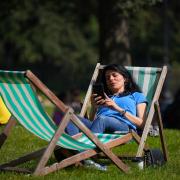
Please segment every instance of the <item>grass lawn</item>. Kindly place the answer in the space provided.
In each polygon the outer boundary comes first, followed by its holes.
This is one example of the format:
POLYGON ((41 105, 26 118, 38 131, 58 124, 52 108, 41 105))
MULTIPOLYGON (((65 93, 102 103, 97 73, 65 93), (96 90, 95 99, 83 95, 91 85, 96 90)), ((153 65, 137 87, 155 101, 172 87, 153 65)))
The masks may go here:
MULTIPOLYGON (((136 164, 131 162, 126 163, 132 168, 128 174, 125 174, 119 170, 116 166, 112 164, 108 161, 103 162, 107 163, 108 169, 105 173, 97 170, 92 169, 83 167, 69 167, 50 174, 43 177, 35 177, 24 174, 19 174, 11 172, 0 172, 0 180, 13 179, 11 180, 32 179, 59 179, 57 180, 64 179, 70 179, 74 180, 76 179, 80 180, 93 179, 104 179, 102 180, 111 179, 168 179, 180 179, 180 131, 176 130, 169 130, 165 129, 165 136, 169 153, 169 162, 162 167, 154 168, 147 168, 144 170, 139 170, 136 164)), ((8 139, 1 149, 0 154, 0 164, 14 158, 32 151, 47 145, 47 143, 28 132, 22 127, 20 125, 16 125, 10 135, 8 139)), ((126 152, 131 153, 135 152, 136 144, 131 143, 121 147, 115 149, 114 151, 119 154, 126 152)), ((159 138, 155 137, 155 138, 150 137, 148 140, 148 144, 154 147, 158 147, 160 142, 159 143, 159 138)), ((22 165, 22 167, 34 168, 37 162, 38 161, 32 161, 22 165)), ((49 163, 55 162, 53 155, 49 163)), ((0 127, 0 132, 1 132, 3 127, 0 127)))

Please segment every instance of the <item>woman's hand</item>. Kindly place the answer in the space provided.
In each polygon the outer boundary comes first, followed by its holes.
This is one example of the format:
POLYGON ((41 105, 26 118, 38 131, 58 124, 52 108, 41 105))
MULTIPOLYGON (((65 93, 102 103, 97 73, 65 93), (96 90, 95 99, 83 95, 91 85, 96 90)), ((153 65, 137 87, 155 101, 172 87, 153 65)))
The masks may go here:
POLYGON ((120 107, 110 98, 106 95, 106 99, 104 101, 103 106, 105 106, 115 110, 118 110, 120 107))
POLYGON ((103 95, 105 95, 105 99, 100 96, 99 96, 96 94, 92 94, 91 99, 93 105, 97 106, 101 105, 102 106, 110 107, 109 108, 117 110, 119 108, 117 104, 110 98, 105 94, 103 95))
POLYGON ((97 95, 99 94, 92 94, 91 99, 92 104, 96 106, 103 105, 104 102, 106 100, 100 96, 97 95))

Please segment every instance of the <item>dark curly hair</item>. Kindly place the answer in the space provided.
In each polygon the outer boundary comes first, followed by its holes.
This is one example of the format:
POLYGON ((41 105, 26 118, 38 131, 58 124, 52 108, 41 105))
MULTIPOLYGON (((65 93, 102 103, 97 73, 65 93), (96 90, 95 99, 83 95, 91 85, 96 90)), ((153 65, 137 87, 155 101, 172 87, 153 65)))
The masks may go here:
POLYGON ((107 95, 111 95, 111 93, 107 86, 106 81, 105 75, 108 70, 110 70, 115 71, 119 73, 124 77, 125 81, 125 90, 122 95, 125 95, 130 94, 134 92, 141 92, 141 91, 138 85, 136 84, 131 75, 125 67, 123 66, 118 65, 114 64, 112 64, 105 66, 105 68, 103 69, 102 76, 102 82, 104 86, 104 89, 107 95))

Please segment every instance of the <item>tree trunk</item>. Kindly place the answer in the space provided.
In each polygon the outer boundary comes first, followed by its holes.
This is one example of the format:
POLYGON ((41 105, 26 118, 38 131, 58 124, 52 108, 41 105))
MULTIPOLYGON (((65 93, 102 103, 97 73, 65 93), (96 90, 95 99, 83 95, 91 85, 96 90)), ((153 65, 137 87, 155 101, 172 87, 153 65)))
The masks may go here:
POLYGON ((130 46, 129 42, 128 29, 128 18, 121 14, 123 13, 117 8, 116 9, 117 1, 117 0, 106 1, 100 0, 99 1, 99 12, 98 16, 99 20, 99 30, 100 36, 99 45, 100 53, 99 51, 100 57, 100 61, 105 64, 114 63, 125 65, 131 65, 131 57, 129 51, 130 46))

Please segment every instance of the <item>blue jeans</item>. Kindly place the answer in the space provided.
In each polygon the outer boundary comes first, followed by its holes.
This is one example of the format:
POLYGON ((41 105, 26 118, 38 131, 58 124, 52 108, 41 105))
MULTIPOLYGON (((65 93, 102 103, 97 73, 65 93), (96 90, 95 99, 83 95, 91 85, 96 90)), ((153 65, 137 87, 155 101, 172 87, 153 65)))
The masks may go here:
MULTIPOLYGON (((75 125, 74 124, 72 121, 70 121, 67 126, 65 130, 67 134, 71 135, 71 136, 76 134, 80 132, 79 128, 75 125)), ((92 121, 89 120, 85 118, 83 118, 79 116, 78 117, 81 121, 81 123, 82 121, 84 125, 90 129, 92 124, 92 121)))
POLYGON ((96 118, 93 122, 90 128, 92 132, 97 133, 111 132, 120 131, 128 132, 129 130, 129 126, 125 123, 113 117, 104 116, 100 116, 96 118))
MULTIPOLYGON (((99 116, 93 121, 91 121, 85 118, 79 117, 81 120, 92 132, 97 133, 103 133, 107 131, 110 132, 121 131, 125 132, 129 132, 129 127, 126 123, 122 122, 119 120, 115 118, 106 116, 99 116)), ((76 126, 71 122, 67 125, 66 129, 66 133, 72 136, 80 132, 79 128, 76 126)))

